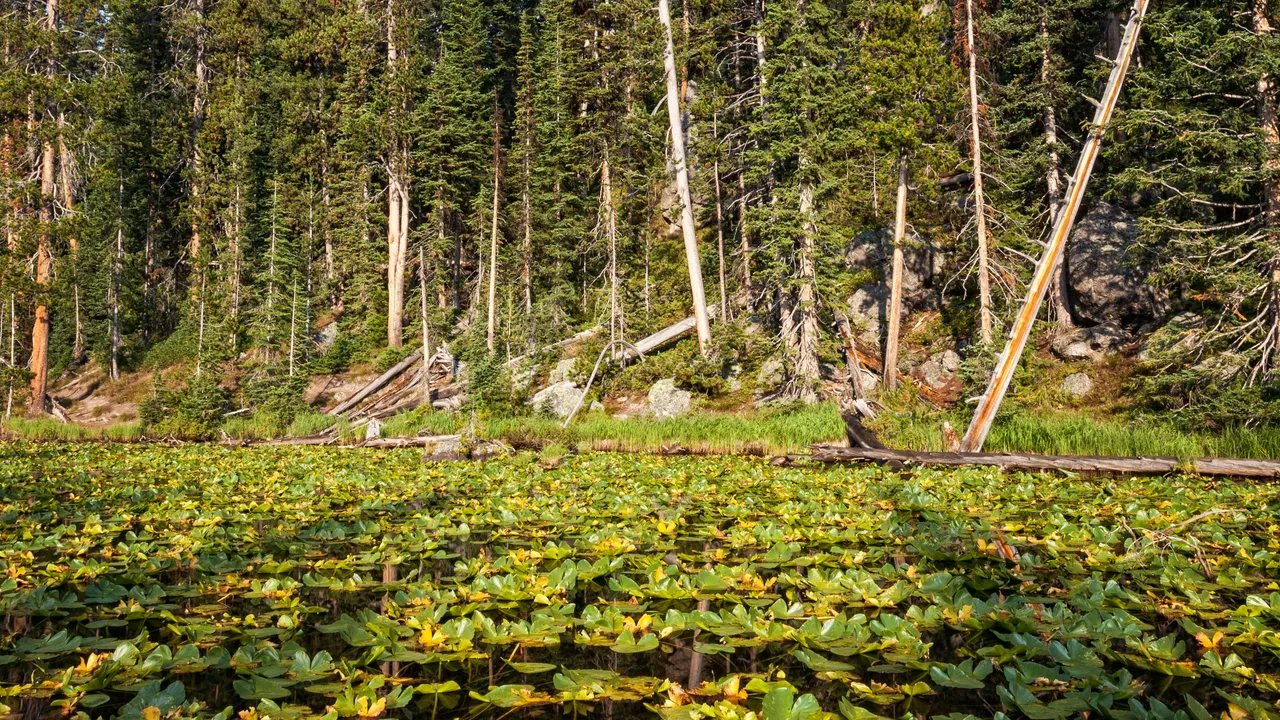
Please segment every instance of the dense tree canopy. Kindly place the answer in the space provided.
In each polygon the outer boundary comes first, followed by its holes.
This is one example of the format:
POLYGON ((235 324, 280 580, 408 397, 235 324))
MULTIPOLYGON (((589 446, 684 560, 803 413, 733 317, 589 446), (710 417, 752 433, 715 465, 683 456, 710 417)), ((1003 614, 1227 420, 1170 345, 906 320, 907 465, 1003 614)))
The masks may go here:
MULTIPOLYGON (((48 365, 56 371, 93 359, 115 372, 185 361, 201 372, 250 361, 295 372, 318 356, 316 332, 337 323, 329 360, 419 341, 423 331, 464 348, 483 343, 487 314, 496 319, 495 353, 515 355, 596 323, 632 339, 687 315, 690 305, 664 102, 663 31, 648 0, 348 0, 6 1, 0 4, 0 303, 4 304, 0 355, 8 381, 22 387, 39 366, 41 317, 49 318, 48 365)), ((974 207, 960 176, 971 168, 965 28, 967 4, 917 0, 685 0, 672 5, 682 113, 708 297, 729 319, 751 319, 779 340, 795 397, 812 397, 821 358, 832 351, 831 321, 854 291, 889 271, 848 263, 850 244, 891 230, 899 165, 906 164, 910 193, 907 242, 934 248, 943 259, 937 284, 943 323, 962 345, 977 340, 974 207)), ((1245 397, 1268 397, 1280 365, 1280 125, 1277 120, 1277 8, 1266 0, 1178 0, 1156 3, 1143 30, 1139 56, 1090 193, 1137 216, 1147 282, 1159 291, 1162 318, 1179 320, 1146 354, 1151 395, 1176 410, 1223 401, 1203 396, 1205 376, 1245 397)), ((1127 9, 1113 0, 972 1, 991 238, 996 328, 1016 304, 1083 138, 1127 9)), ((1055 291, 1053 319, 1072 323, 1071 298, 1055 291)))

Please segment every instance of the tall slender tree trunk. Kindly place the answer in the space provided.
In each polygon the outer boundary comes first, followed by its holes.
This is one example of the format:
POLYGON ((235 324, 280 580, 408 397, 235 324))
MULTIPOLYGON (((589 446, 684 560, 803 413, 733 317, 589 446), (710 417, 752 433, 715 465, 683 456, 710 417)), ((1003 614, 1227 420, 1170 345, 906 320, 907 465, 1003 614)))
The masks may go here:
POLYGON ((718 118, 713 117, 713 139, 717 147, 717 157, 713 162, 712 172, 715 201, 715 213, 717 237, 718 280, 720 301, 720 315, 723 320, 729 320, 727 296, 727 283, 725 253, 724 218, 720 168, 718 156, 719 151, 718 118))
POLYGON ((678 195, 681 206, 681 223, 699 348, 704 356, 709 352, 711 337, 703 283, 701 262, 696 235, 686 159, 683 125, 679 99, 680 91, 675 63, 670 12, 668 0, 658 0, 659 18, 665 33, 664 68, 666 79, 666 100, 671 139, 672 161, 675 169, 678 195))
MULTIPOLYGON (((1046 189, 1050 214, 1050 225, 1054 222, 1060 210, 1062 201, 1061 180, 1061 159, 1058 135, 1056 108, 1051 97, 1043 107, 1044 138, 1049 157, 1046 172, 1046 189)), ((1050 295, 1051 311, 1055 322, 1059 328, 1069 328, 1074 325, 1070 310, 1069 290, 1065 268, 1065 259, 1059 259, 1053 271, 1052 288, 1050 295)), ((1052 78, 1051 38, 1048 29, 1047 14, 1042 14, 1039 25, 1042 48, 1040 78, 1042 87, 1047 88, 1052 78)))
POLYGON ((492 143, 493 167, 492 197, 489 261, 489 270, 487 304, 486 341, 487 350, 491 355, 496 349, 496 296, 498 265, 499 220, 502 172, 500 108, 495 97, 493 112, 493 139, 492 143))
POLYGON ((533 155, 532 118, 526 119, 524 151, 522 160, 523 164, 523 176, 521 200, 522 232, 522 244, 521 279, 523 292, 523 303, 526 316, 532 315, 533 286, 532 277, 532 254, 533 250, 531 180, 533 155))
POLYGON ((191 178, 190 182, 191 234, 188 247, 189 261, 194 265, 198 263, 202 250, 203 200, 204 192, 204 161, 200 146, 200 136, 206 116, 209 88, 209 76, 206 61, 206 0, 195 0, 195 58, 191 132, 191 178))
POLYGON ((108 301, 110 317, 110 378, 117 381, 120 377, 119 360, 121 345, 120 310, 120 295, 123 278, 123 265, 125 260, 123 203, 124 185, 122 176, 119 181, 117 211, 117 228, 116 239, 112 261, 108 301))
POLYGON ((603 228, 606 238, 608 254, 609 305, 610 309, 609 328, 611 344, 623 338, 624 332, 624 321, 619 298, 619 281, 617 243, 617 225, 608 144, 606 140, 603 150, 603 158, 601 166, 601 210, 600 214, 603 219, 603 228))
POLYGON ((422 341, 422 369, 423 397, 422 401, 425 407, 430 408, 432 400, 432 390, 429 370, 433 352, 428 316, 428 303, 427 298, 428 288, 426 280, 424 243, 419 243, 418 254, 418 276, 420 288, 420 317, 422 341))
POLYGON ((885 347, 883 372, 885 388, 892 390, 897 386, 898 378, 897 372, 902 304, 904 268, 904 244, 906 229, 908 186, 908 164, 905 154, 899 161, 898 178, 891 274, 890 278, 891 286, 890 298, 887 310, 888 314, 888 328, 885 347))
MULTIPOLYGON (((58 132, 59 170, 58 176, 63 210, 67 217, 74 217, 76 205, 74 187, 75 161, 66 141, 66 125, 65 112, 59 110, 57 124, 58 132)), ((78 362, 84 355, 84 339, 83 316, 81 303, 79 242, 77 235, 73 232, 66 235, 71 265, 71 281, 73 301, 73 336, 72 355, 73 361, 78 362)))
MULTIPOLYGON (((30 368, 32 374, 28 412, 33 415, 43 414, 47 406, 48 364, 50 319, 47 294, 52 274, 52 226, 54 219, 53 208, 55 201, 55 151, 52 140, 46 137, 41 142, 39 227, 35 264, 35 276, 37 298, 32 333, 30 368)), ((57 27, 58 0, 46 0, 46 28, 52 33, 57 27)), ((46 63, 46 80, 52 85, 55 73, 55 59, 51 54, 46 63)))
MULTIPOLYGON (((1270 328, 1257 373, 1264 375, 1274 375, 1276 364, 1275 359, 1280 353, 1280 109, 1277 97, 1277 80, 1271 73, 1264 73, 1257 81, 1260 126, 1266 152, 1264 166, 1269 173, 1265 186, 1265 227, 1270 236, 1272 247, 1272 257, 1270 261, 1270 328)), ((1253 31, 1260 38, 1268 38, 1275 32, 1269 14, 1269 0, 1254 0, 1253 17, 1253 31)))
POLYGON ((986 391, 980 400, 960 448, 966 452, 977 452, 981 450, 1009 387, 1047 291, 1054 267, 1059 260, 1077 216, 1101 147, 1102 139, 1116 107, 1150 0, 1134 0, 1133 7, 1105 89, 1096 110, 1088 138, 1083 147, 1069 190, 1069 195, 1054 223, 1053 230, 1028 285, 1027 296, 1012 325, 1008 342, 998 358, 986 391))
MULTIPOLYGON (((794 360, 795 364, 794 377, 797 385, 798 397, 805 402, 814 402, 817 398, 816 389, 820 380, 818 349, 819 326, 817 310, 816 266, 816 241, 817 229, 815 216, 813 183, 806 178, 801 180, 799 191, 799 208, 801 224, 800 241, 796 258, 798 286, 797 292, 799 321, 795 329, 796 337, 794 360)), ((806 159, 802 155, 800 163, 802 173, 807 164, 806 159)))
MULTIPOLYGON (((15 294, 11 292, 9 299, 9 367, 16 367, 16 337, 17 331, 16 308, 16 299, 15 294)), ((8 384, 5 413, 6 418, 11 417, 13 405, 14 384, 12 378, 8 384)))
MULTIPOLYGON (((388 254, 387 277, 388 301, 387 324, 387 341, 389 347, 401 347, 403 343, 403 321, 405 274, 409 232, 409 152, 398 124, 402 121, 405 107, 393 102, 389 120, 393 125, 388 156, 388 229, 387 234, 388 254)), ((392 85, 401 71, 400 55, 396 35, 396 19, 395 0, 388 0, 386 14, 387 63, 392 85)))
POLYGON ((978 241, 978 272, 980 307, 980 339, 985 345, 993 340, 993 315, 991 289, 988 233, 986 217, 986 204, 984 191, 980 121, 981 115, 978 99, 977 54, 975 42, 974 0, 966 0, 966 23, 971 142, 974 184, 973 189, 976 206, 975 212, 978 241))

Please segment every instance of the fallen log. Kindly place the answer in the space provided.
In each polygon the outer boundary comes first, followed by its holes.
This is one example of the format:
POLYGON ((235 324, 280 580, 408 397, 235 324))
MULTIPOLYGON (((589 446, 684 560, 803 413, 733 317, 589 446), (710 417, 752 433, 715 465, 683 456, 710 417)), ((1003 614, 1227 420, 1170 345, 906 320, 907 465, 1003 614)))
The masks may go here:
POLYGON ((458 443, 461 435, 453 435, 424 436, 405 438, 378 438, 361 443, 360 447, 369 448, 392 449, 398 448, 439 446, 458 443))
POLYGON ((421 357, 421 349, 412 353, 399 363, 372 381, 345 401, 341 402, 326 414, 333 416, 340 415, 358 404, 370 395, 376 392, 419 361, 421 357))
POLYGON ((535 352, 510 358, 505 364, 509 367, 514 367, 525 360, 536 355, 540 354, 592 338, 604 328, 601 326, 597 326, 581 331, 570 337, 543 347, 535 352))
POLYGON ((895 466, 922 466, 959 467, 978 466, 995 467, 1008 471, 1054 471, 1104 475, 1138 476, 1183 473, 1206 476, 1280 480, 1280 461, 1214 458, 1183 462, 1169 457, 1134 457, 1054 456, 1026 454, 971 453, 955 452, 919 452, 827 446, 814 446, 811 458, 819 463, 836 464, 874 463, 895 466))
POLYGON ((339 438, 334 434, 332 435, 323 435, 300 438, 283 438, 257 443, 258 444, 269 446, 322 446, 336 444, 339 438))

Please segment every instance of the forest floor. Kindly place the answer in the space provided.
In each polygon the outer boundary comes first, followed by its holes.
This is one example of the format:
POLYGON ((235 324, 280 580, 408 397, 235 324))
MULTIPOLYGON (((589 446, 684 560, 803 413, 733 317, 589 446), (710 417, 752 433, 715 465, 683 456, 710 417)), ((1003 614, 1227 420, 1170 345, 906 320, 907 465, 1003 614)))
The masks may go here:
MULTIPOLYGON (((540 415, 413 410, 382 421, 381 437, 408 438, 425 435, 459 435, 469 439, 497 441, 519 447, 560 448, 567 450, 769 455, 803 452, 815 444, 844 444, 844 425, 836 404, 754 408, 749 392, 698 401, 689 416, 658 419, 636 412, 584 412, 565 428, 559 419, 540 415)), ((1040 380, 1025 390, 996 423, 985 447, 990 451, 1066 455, 1165 456, 1186 459, 1209 457, 1280 459, 1280 428, 1187 429, 1156 418, 1139 416, 1124 406, 1122 386, 1130 368, 1124 362, 1091 367, 1099 389, 1087 400, 1070 399, 1042 388, 1056 388, 1061 376, 1078 370, 1067 364, 1051 364, 1039 369, 1040 380)), ((113 382, 99 369, 91 366, 58 379, 53 392, 72 422, 12 418, 0 423, 0 436, 48 440, 100 439, 131 441, 150 439, 137 419, 139 406, 158 386, 182 375, 183 368, 127 373, 113 382)), ((909 389, 880 396, 881 416, 869 424, 889 448, 917 451, 945 451, 947 428, 963 433, 971 409, 962 402, 940 408, 909 389)), ((285 422, 244 412, 226 418, 212 439, 234 444, 311 437, 328 429, 340 444, 357 444, 365 439, 365 428, 324 414, 318 409, 285 422)), ((367 364, 345 372, 313 376, 303 397, 313 408, 324 408, 358 390, 378 373, 367 364)), ((618 411, 618 397, 603 397, 605 407, 618 411)))

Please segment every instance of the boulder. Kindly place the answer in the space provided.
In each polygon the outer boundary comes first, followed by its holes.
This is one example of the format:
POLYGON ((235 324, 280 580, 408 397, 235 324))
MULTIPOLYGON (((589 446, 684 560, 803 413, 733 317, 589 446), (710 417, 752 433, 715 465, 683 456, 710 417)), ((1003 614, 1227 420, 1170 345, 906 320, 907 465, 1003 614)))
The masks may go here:
POLYGON ((676 388, 674 378, 668 378, 657 381, 650 389, 647 398, 648 413, 657 418, 668 418, 682 416, 690 410, 692 401, 692 393, 676 388))
MULTIPOLYGON (((935 305, 938 298, 933 287, 934 279, 940 277, 943 267, 943 257, 930 244, 917 234, 913 233, 904 241, 904 274, 902 280, 904 303, 908 309, 923 309, 935 305)), ((881 280, 880 284, 887 287, 892 257, 892 232, 886 228, 861 232, 855 236, 846 248, 845 259, 850 269, 874 271, 881 280)))
POLYGON ((1076 399, 1081 399, 1088 395, 1094 388, 1094 382, 1090 376, 1084 373, 1076 373, 1064 378, 1060 385, 1061 392, 1076 399))
POLYGON ((330 322, 321 328, 314 334, 315 349, 319 354, 323 354, 329 351, 332 347, 338 336, 338 326, 336 322, 330 322))
POLYGON ((1145 282, 1147 259, 1137 245, 1138 227, 1136 219, 1122 208, 1106 203, 1097 203, 1076 224, 1067 247, 1065 263, 1073 316, 1085 324, 1110 324, 1133 330, 1153 320, 1159 314, 1155 295, 1145 282))
POLYGON ((553 385, 568 381, 574 380, 574 370, 577 362, 575 358, 568 358, 559 361, 551 371, 548 380, 548 385, 553 385))
POLYGON ((950 349, 933 355, 924 363, 919 366, 913 374, 930 388, 941 389, 956 381, 961 361, 959 355, 950 349))
POLYGON ((545 387, 533 396, 530 403, 536 411, 549 413, 561 418, 566 418, 573 412, 582 394, 581 390, 572 381, 562 381, 545 387))
POLYGON ((786 379, 786 364, 780 359, 772 358, 765 361, 761 366, 757 374, 756 381, 757 388, 762 392, 766 392, 781 386, 786 379))
POLYGON ((365 427, 365 441, 378 439, 381 437, 382 429, 382 424, 378 419, 374 418, 369 420, 365 427))
POLYGON ((886 315, 887 302, 889 293, 885 286, 879 284, 860 287, 847 301, 848 315, 852 329, 861 345, 877 349, 881 343, 882 329, 886 315))
POLYGON ((1107 355, 1118 352, 1133 339, 1131 335, 1118 325, 1105 324, 1087 328, 1074 328, 1055 337, 1051 343, 1052 350, 1060 358, 1067 361, 1096 361, 1107 355))

